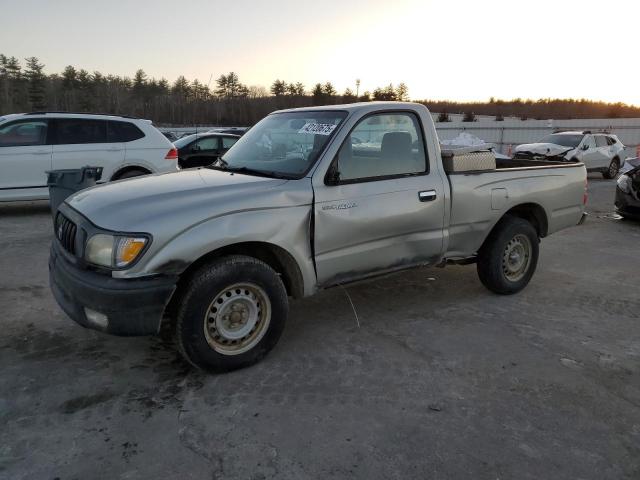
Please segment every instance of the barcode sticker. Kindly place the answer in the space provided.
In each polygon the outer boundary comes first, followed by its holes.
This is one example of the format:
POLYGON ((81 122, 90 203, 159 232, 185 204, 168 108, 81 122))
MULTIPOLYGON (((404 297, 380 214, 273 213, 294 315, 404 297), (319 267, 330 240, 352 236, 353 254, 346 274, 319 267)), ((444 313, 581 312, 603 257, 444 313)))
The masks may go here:
POLYGON ((306 123, 297 133, 306 134, 330 135, 336 127, 336 124, 306 123))

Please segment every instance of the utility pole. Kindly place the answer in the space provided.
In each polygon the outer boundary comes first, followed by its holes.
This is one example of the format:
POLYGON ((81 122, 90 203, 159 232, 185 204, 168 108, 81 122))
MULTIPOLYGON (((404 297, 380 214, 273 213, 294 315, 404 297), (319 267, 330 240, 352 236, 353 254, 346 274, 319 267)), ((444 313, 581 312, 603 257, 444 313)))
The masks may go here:
POLYGON ((360 84, 361 82, 359 78, 357 79, 356 80, 356 97, 359 97, 359 90, 360 84))

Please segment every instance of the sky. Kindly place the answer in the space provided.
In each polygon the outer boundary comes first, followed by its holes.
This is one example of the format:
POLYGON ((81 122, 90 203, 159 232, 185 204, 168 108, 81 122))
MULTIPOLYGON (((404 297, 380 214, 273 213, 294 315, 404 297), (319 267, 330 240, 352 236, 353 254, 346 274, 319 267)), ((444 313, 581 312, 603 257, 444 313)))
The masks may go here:
POLYGON ((340 93, 348 87, 355 91, 355 79, 361 79, 360 93, 390 84, 407 83, 411 99, 445 99, 461 101, 520 98, 583 98, 640 105, 637 22, 640 18, 640 0, 573 0, 253 0, 107 0, 1 0, 0 53, 21 59, 36 55, 49 73, 61 71, 66 65, 113 74, 132 76, 139 67, 151 77, 173 80, 180 75, 206 83, 224 73, 235 70, 244 84, 268 87, 276 78, 305 84, 309 91, 316 82, 331 81, 340 93))

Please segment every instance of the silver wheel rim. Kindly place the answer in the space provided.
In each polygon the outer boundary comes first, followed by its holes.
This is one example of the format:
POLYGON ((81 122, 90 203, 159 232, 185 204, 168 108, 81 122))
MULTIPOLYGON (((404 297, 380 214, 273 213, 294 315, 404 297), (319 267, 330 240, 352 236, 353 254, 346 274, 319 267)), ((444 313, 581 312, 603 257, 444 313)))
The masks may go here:
POLYGON ((617 175, 618 171, 618 167, 616 162, 614 161, 612 161, 609 168, 609 174, 611 177, 615 177, 617 175))
POLYGON ((267 330, 271 319, 271 304, 265 291, 259 286, 249 283, 238 283, 225 288, 216 296, 207 309, 204 320, 204 331, 207 342, 216 352, 227 355, 237 355, 248 351, 257 345, 263 337, 267 330))
POLYGON ((530 239, 525 235, 521 234, 517 234, 508 242, 504 251, 502 265, 505 278, 510 281, 516 282, 522 279, 528 271, 531 263, 531 257, 532 247, 530 239))

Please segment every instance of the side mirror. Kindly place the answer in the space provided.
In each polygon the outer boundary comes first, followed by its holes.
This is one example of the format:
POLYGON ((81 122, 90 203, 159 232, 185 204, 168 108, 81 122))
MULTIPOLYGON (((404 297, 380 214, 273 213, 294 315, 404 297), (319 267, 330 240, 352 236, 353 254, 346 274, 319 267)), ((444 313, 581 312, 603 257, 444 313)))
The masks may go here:
POLYGON ((588 150, 589 148, 589 144, 584 144, 582 148, 582 150, 588 150))
POLYGON ((339 156, 337 155, 328 170, 325 179, 325 184, 332 186, 338 185, 340 181, 339 162, 339 156))

